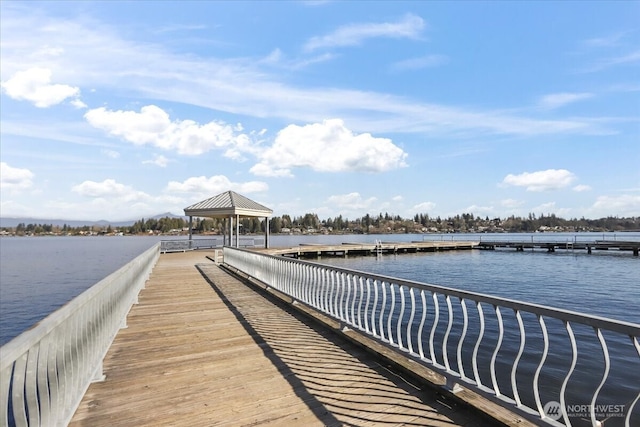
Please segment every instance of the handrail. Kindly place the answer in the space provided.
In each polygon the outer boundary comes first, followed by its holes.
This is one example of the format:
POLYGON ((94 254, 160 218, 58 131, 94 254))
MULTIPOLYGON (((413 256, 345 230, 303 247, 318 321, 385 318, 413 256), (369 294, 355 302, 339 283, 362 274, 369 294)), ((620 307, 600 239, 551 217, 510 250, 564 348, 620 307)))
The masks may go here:
POLYGON ((137 302, 137 298, 160 254, 158 243, 72 300, 27 331, 0 347, 0 426, 50 426, 68 424, 91 382, 103 379, 102 370, 102 361, 119 329, 126 326, 126 317, 132 305, 137 302))
MULTIPOLYGON (((160 253, 173 252, 183 252, 191 250, 221 248, 223 245, 223 237, 215 237, 211 238, 179 239, 160 240, 160 253)), ((237 244, 241 247, 249 247, 264 246, 264 238, 256 237, 240 237, 237 244)))
POLYGON ((603 386, 618 388, 624 401, 609 406, 620 412, 621 406, 625 413, 625 426, 629 426, 634 407, 640 397, 640 344, 640 325, 556 308, 320 264, 263 254, 243 249, 224 247, 224 263, 233 267, 304 304, 337 319, 341 324, 367 335, 424 364, 445 377, 450 388, 458 384, 476 392, 534 422, 557 426, 572 426, 571 418, 581 416, 589 418, 595 427, 599 422, 603 386), (589 369, 591 385, 571 383, 577 363, 589 369), (614 367, 623 371, 623 384, 611 384, 607 382, 614 367))

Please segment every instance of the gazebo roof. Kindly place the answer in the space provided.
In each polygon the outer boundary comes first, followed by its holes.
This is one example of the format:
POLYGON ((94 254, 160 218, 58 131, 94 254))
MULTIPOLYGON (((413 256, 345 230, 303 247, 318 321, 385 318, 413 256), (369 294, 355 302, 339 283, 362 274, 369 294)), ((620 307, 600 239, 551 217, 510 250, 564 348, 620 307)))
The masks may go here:
POLYGON ((210 198, 194 204, 188 207, 184 208, 185 215, 190 216, 202 217, 223 218, 232 215, 237 215, 247 217, 270 217, 274 211, 244 196, 232 191, 227 191, 210 198))

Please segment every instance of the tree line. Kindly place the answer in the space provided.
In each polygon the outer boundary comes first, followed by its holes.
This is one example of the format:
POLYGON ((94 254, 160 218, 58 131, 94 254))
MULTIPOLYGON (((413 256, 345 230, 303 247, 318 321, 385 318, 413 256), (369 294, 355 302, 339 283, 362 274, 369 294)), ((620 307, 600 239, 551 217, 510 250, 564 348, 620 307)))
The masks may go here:
MULTIPOLYGON (((307 213, 299 216, 282 215, 272 217, 269 222, 269 233, 359 233, 366 234, 395 233, 510 232, 563 231, 573 232, 590 231, 608 232, 623 231, 640 231, 640 217, 608 217, 597 219, 576 218, 565 219, 552 214, 537 216, 531 212, 527 217, 511 216, 504 218, 495 218, 483 217, 468 213, 445 218, 433 217, 426 213, 415 214, 413 218, 403 218, 398 215, 383 214, 373 215, 367 214, 359 218, 349 219, 340 215, 321 220, 316 213, 307 213)), ((188 232, 189 220, 178 217, 141 219, 128 226, 99 225, 74 227, 68 225, 56 226, 49 224, 19 224, 15 227, 5 227, 1 229, 3 234, 28 235, 48 235, 125 234, 183 234, 188 232)), ((193 218, 192 231, 197 234, 221 234, 228 223, 225 219, 213 218, 193 218)), ((264 233, 264 218, 241 218, 238 225, 241 234, 253 234, 264 233)))

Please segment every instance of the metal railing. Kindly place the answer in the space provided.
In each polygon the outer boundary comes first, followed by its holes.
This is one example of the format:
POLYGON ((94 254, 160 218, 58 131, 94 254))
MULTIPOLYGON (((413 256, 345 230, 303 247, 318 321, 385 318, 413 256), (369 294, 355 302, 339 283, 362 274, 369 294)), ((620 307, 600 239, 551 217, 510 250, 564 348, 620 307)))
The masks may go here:
POLYGON ((448 388, 453 390, 460 385, 476 392, 532 421, 557 426, 569 426, 586 417, 592 425, 600 425, 609 416, 629 427, 632 416, 637 423, 640 415, 633 411, 640 396, 640 325, 539 305, 308 262, 224 247, 224 262, 290 297, 338 320, 341 324, 374 338, 424 364, 445 377, 448 388))
MULTIPOLYGON (((198 238, 190 240, 186 239, 181 239, 161 240, 160 253, 173 252, 183 252, 191 250, 203 249, 222 248, 223 246, 223 237, 217 238, 198 238)), ((260 247, 264 246, 265 238, 244 237, 240 237, 238 244, 241 247, 260 247)))
POLYGON ((160 245, 156 244, 121 268, 94 285, 64 306, 47 317, 31 329, 23 333, 0 348, 0 426, 63 426, 68 424, 91 382, 103 380, 102 361, 119 329, 126 326, 126 317, 132 305, 137 302, 137 298, 159 256, 160 245))

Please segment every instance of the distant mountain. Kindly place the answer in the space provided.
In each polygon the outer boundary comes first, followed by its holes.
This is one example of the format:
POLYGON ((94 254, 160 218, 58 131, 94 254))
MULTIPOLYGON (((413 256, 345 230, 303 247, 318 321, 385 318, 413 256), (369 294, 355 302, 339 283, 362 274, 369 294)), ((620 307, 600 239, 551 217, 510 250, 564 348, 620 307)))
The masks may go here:
MULTIPOLYGON (((97 221, 85 220, 75 220, 53 219, 34 218, 24 217, 19 218, 11 217, 0 218, 0 228, 5 227, 16 227, 19 223, 30 224, 49 224, 61 227, 65 225, 72 227, 95 226, 105 227, 109 225, 113 227, 118 227, 131 226, 131 225, 143 218, 139 218, 123 221, 115 221, 101 220, 97 221)), ((169 212, 160 214, 149 217, 144 217, 144 219, 159 219, 167 217, 172 218, 181 218, 188 221, 188 217, 173 214, 169 212)))

